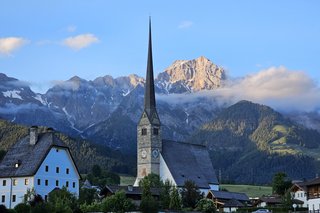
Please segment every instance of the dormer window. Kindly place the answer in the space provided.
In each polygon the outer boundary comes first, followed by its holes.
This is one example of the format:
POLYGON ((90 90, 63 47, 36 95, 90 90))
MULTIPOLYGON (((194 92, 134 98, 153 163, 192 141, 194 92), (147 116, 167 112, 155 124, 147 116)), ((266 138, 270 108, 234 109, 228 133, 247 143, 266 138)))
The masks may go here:
POLYGON ((141 135, 147 135, 147 129, 145 128, 143 128, 141 132, 141 135))
POLYGON ((153 128, 153 133, 154 135, 158 135, 159 133, 159 129, 157 128, 153 128))
POLYGON ((15 165, 15 168, 18 168, 21 164, 21 160, 19 160, 15 163, 14 167, 15 165))

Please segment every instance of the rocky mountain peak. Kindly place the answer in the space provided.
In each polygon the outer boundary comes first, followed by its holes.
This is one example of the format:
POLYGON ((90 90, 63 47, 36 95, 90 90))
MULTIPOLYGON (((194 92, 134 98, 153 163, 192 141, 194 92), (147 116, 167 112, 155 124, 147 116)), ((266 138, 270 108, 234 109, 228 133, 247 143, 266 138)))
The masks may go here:
POLYGON ((199 57, 200 58, 189 60, 177 60, 162 73, 159 74, 156 80, 158 87, 165 90, 169 93, 180 93, 196 91, 205 90, 209 90, 220 87, 222 79, 225 79, 225 73, 224 69, 214 64, 210 60, 203 56, 199 57))

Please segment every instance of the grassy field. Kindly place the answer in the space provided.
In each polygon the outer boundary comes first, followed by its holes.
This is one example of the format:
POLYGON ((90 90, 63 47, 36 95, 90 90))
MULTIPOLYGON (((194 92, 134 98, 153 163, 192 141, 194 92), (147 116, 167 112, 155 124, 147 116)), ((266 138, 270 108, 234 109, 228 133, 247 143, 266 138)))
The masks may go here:
POLYGON ((133 185, 135 181, 135 177, 131 176, 120 175, 120 185, 133 185))
MULTIPOLYGON (((226 189, 231 192, 240 192, 245 193, 250 197, 259 197, 263 195, 271 195, 272 193, 272 188, 268 186, 263 186, 243 185, 235 185, 223 184, 219 187, 226 189)), ((127 176, 121 175, 120 178, 120 185, 133 185, 135 180, 135 177, 131 176, 127 176)))
POLYGON ((262 186, 244 185, 237 185, 221 184, 220 187, 226 189, 231 192, 238 192, 245 193, 250 197, 259 197, 263 195, 271 195, 272 193, 272 187, 266 186, 262 186))

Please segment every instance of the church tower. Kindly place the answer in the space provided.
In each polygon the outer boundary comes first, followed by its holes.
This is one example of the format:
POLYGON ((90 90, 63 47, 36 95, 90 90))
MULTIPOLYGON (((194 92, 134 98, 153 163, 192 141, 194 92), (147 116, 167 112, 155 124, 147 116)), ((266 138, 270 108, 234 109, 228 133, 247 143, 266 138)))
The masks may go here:
POLYGON ((149 174, 152 173, 160 175, 160 154, 162 149, 161 134, 161 125, 156 108, 155 95, 154 85, 153 68, 152 48, 151 29, 151 19, 149 19, 149 36, 148 55, 147 64, 146 79, 144 99, 144 109, 137 128, 137 177, 134 185, 138 186, 141 179, 142 179, 149 174))

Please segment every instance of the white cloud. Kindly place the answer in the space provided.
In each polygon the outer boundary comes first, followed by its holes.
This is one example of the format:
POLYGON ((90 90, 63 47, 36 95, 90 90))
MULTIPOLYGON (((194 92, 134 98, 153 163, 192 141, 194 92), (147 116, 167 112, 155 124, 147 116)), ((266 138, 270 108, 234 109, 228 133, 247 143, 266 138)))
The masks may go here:
POLYGON ((242 100, 247 100, 258 103, 267 105, 281 111, 311 111, 320 109, 320 88, 318 84, 305 73, 301 71, 291 71, 284 67, 271 67, 271 68, 252 74, 240 79, 234 79, 224 82, 224 86, 216 90, 204 91, 199 92, 188 95, 161 95, 158 97, 162 100, 177 103, 192 102, 201 98, 213 98, 217 103, 230 105, 242 100))
POLYGON ((83 34, 73 37, 69 37, 64 40, 63 39, 63 44, 75 50, 79 50, 86 47, 90 46, 91 44, 99 42, 99 40, 95 35, 91 34, 83 34))
POLYGON ((14 51, 18 49, 28 42, 26 39, 19 37, 8 37, 4 38, 0 38, 0 54, 7 55, 9 55, 14 51))
POLYGON ((190 28, 193 24, 193 22, 191 21, 184 21, 180 23, 178 27, 179 29, 183 29, 190 28))

